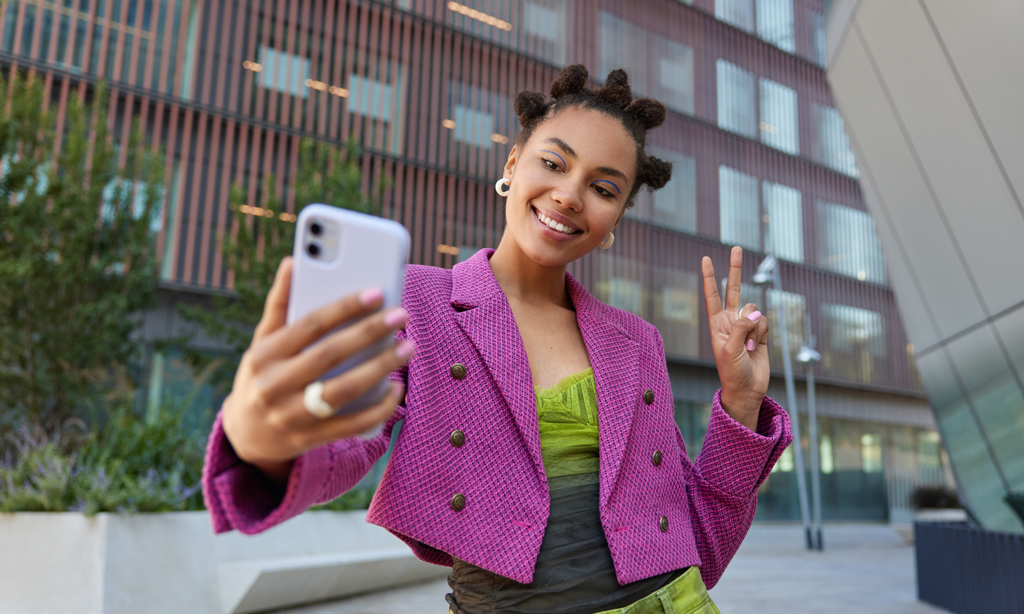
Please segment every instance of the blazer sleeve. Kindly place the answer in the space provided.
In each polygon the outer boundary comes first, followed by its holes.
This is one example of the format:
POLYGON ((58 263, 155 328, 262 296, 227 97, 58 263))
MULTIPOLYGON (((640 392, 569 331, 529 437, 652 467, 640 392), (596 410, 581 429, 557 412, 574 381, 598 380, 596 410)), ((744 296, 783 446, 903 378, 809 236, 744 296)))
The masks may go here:
MULTIPOLYGON (((752 431, 729 416, 721 406, 721 388, 714 395, 710 420, 701 451, 695 462, 691 462, 686 452, 685 443, 677 425, 676 429, 687 486, 687 504, 698 553, 701 560, 701 576, 709 590, 716 584, 747 533, 756 510, 757 490, 792 439, 789 417, 785 409, 769 397, 763 398, 756 431, 752 431)), ((663 344, 658 334, 659 348, 664 356, 663 344)), ((668 381, 667 366, 663 376, 668 381)))
MULTIPOLYGON (((298 515, 312 505, 329 501, 341 495, 356 485, 388 448, 392 431, 396 423, 404 417, 405 408, 400 405, 378 434, 368 439, 358 436, 329 443, 307 452, 295 460, 286 484, 281 486, 266 478, 261 471, 239 458, 224 433, 221 414, 217 415, 207 446, 202 478, 203 495, 216 534, 236 529, 245 534, 259 533, 298 515)), ((391 379, 406 385, 409 367, 405 366, 391 374, 391 379)), ((398 340, 404 339, 404 331, 398 331, 398 340)))

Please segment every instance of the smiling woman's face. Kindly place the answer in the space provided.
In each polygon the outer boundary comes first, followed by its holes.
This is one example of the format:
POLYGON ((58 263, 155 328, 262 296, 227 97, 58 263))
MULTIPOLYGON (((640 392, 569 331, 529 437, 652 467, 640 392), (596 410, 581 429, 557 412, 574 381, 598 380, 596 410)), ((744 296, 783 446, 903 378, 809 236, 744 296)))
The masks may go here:
POLYGON ((540 124, 522 148, 515 147, 509 156, 504 175, 511 183, 506 206, 507 230, 521 250, 534 261, 545 266, 564 266, 596 248, 616 226, 624 211, 626 202, 636 178, 636 144, 619 121, 596 110, 571 108, 563 111, 540 124))

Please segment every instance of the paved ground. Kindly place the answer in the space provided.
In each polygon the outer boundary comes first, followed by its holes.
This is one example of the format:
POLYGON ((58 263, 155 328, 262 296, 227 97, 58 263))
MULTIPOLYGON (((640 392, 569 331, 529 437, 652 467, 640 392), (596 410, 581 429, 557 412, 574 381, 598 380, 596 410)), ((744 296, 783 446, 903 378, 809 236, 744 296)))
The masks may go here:
MULTIPOLYGON (((945 611, 917 602, 913 549, 903 544, 888 525, 839 524, 825 526, 825 552, 807 552, 803 547, 800 528, 787 525, 755 525, 719 583, 711 593, 723 614, 938 614, 945 611)), ((444 597, 449 588, 444 580, 330 603, 282 611, 278 614, 429 614, 445 612, 444 597)))

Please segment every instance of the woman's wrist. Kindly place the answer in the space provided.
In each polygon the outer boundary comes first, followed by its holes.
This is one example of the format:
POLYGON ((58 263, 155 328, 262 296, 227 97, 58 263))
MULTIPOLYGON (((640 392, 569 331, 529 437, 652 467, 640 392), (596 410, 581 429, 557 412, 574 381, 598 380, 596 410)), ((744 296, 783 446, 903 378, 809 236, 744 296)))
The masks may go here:
POLYGON ((727 414, 737 422, 756 432, 760 409, 763 401, 764 395, 759 397, 747 395, 735 395, 723 390, 720 397, 720 402, 723 409, 727 414))
POLYGON ((294 459, 287 461, 250 461, 249 464, 255 467, 259 470, 270 480, 279 485, 283 485, 287 484, 294 463, 294 459))

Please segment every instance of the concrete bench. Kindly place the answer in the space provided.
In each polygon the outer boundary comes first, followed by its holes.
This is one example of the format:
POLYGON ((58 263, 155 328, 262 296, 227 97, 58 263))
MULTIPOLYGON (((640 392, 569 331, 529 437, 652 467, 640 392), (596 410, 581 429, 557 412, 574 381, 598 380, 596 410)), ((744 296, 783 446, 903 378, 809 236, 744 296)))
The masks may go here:
POLYGON ((356 594, 443 577, 448 570, 418 560, 407 547, 373 551, 345 552, 226 562, 218 564, 218 571, 223 612, 234 614, 243 614, 299 604, 335 599, 356 594))

